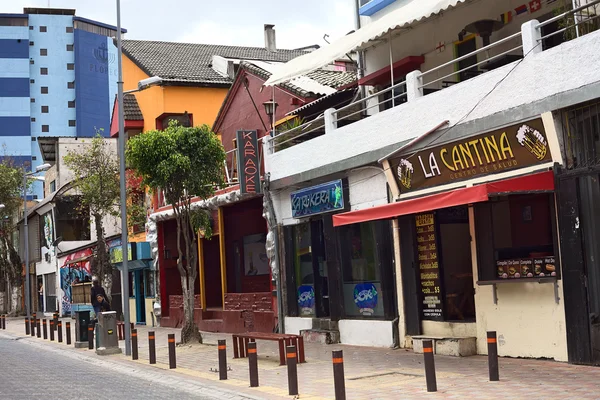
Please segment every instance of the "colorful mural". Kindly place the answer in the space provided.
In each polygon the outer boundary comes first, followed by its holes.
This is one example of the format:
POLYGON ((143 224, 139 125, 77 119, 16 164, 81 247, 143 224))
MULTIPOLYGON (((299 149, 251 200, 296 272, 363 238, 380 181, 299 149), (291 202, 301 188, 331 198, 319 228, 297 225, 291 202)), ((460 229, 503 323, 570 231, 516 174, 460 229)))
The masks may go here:
POLYGON ((62 296, 61 300, 62 306, 62 311, 63 315, 72 312, 72 297, 71 284, 80 282, 91 281, 91 267, 90 258, 92 254, 92 248, 88 248, 83 250, 67 255, 60 269, 60 281, 62 292, 62 296))

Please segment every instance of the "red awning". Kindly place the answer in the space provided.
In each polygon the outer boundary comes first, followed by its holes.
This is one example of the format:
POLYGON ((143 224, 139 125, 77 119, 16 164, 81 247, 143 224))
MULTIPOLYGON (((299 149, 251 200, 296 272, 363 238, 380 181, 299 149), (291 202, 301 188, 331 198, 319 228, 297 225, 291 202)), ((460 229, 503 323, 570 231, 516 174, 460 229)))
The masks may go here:
POLYGON ((554 175, 552 170, 525 176, 487 183, 467 188, 463 188, 450 191, 402 201, 366 209, 337 214, 333 216, 333 226, 340 226, 376 220, 386 219, 444 208, 486 201, 492 196, 511 193, 545 191, 554 191, 554 175))

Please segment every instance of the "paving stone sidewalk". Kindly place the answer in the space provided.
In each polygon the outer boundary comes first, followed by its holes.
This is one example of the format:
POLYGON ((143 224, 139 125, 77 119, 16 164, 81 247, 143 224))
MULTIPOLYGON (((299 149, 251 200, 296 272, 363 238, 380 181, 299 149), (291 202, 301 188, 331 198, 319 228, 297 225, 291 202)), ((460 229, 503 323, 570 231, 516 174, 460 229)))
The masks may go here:
MULTIPOLYGON (((407 350, 305 343, 307 363, 298 365, 300 399, 334 399, 334 393, 331 351, 341 349, 344 353, 347 399, 447 399, 458 398, 481 399, 600 399, 600 368, 572 365, 552 361, 500 358, 500 382, 488 382, 487 357, 481 356, 462 358, 443 356, 435 356, 438 392, 427 394, 423 366, 423 356, 407 350)), ((204 344, 177 345, 177 373, 213 384, 224 385, 237 392, 265 399, 289 398, 287 390, 287 371, 285 366, 280 366, 277 342, 257 341, 258 353, 260 388, 249 388, 247 359, 233 359, 231 335, 204 333, 204 344), (217 339, 227 339, 229 372, 227 381, 218 381, 217 339)), ((175 333, 178 342, 180 337, 178 329, 137 326, 139 341, 139 361, 135 362, 124 356, 112 356, 108 358, 120 363, 148 364, 148 331, 155 330, 157 350, 157 365, 151 368, 168 370, 167 334, 175 333)), ((24 335, 24 324, 22 320, 9 320, 7 332, 24 335)))

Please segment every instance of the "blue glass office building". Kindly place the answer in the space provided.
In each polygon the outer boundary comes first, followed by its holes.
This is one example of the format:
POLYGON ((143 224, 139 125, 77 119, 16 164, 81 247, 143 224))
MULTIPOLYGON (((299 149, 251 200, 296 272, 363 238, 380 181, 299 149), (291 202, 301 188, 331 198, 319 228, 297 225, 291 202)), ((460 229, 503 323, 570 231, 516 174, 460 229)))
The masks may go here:
MULTIPOLYGON (((26 8, 23 14, 0 14, 0 156, 13 158, 16 163, 33 168, 43 163, 37 139, 45 136, 68 137, 92 137, 100 130, 104 136, 109 136, 111 114, 117 90, 117 50, 113 40, 116 35, 116 27, 76 16, 75 10, 26 8)), ((33 191, 34 197, 43 198, 42 182, 36 182, 33 191)))

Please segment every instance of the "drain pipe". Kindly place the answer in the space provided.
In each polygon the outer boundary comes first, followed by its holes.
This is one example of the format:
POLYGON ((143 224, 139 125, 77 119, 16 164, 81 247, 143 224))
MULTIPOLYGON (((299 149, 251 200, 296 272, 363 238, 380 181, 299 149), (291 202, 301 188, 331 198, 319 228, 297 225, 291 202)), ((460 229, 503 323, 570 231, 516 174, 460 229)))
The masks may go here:
MULTIPOLYGON (((357 53, 357 64, 358 70, 357 76, 358 80, 364 77, 364 64, 363 51, 358 50, 357 53)), ((361 29, 360 12, 359 10, 360 8, 359 0, 354 0, 355 12, 355 30, 361 29)), ((358 86, 359 90, 360 98, 364 99, 366 95, 364 86, 359 84, 358 86)))

